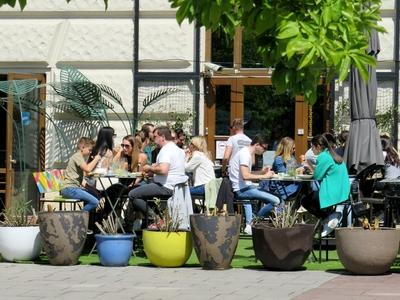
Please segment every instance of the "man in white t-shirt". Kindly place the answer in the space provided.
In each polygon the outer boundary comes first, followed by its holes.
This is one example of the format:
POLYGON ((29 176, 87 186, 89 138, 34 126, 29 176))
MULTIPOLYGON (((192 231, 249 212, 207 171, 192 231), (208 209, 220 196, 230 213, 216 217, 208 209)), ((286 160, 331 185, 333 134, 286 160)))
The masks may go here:
MULTIPOLYGON (((229 167, 229 178, 232 183, 232 187, 237 199, 248 200, 252 200, 254 199, 259 200, 267 204, 267 208, 263 208, 263 214, 267 213, 275 206, 279 205, 281 199, 259 188, 252 184, 252 180, 268 179, 274 175, 274 172, 270 170, 270 167, 266 167, 259 171, 252 171, 252 159, 255 154, 262 155, 267 149, 267 144, 265 138, 260 135, 256 135, 249 146, 243 148, 231 159, 229 167)), ((246 233, 251 235, 252 206, 249 204, 244 205, 246 222, 245 234, 246 233)))
POLYGON ((233 130, 234 135, 230 136, 227 141, 222 162, 222 173, 225 174, 228 162, 230 166, 230 161, 239 150, 251 144, 251 140, 248 136, 243 133, 244 124, 242 119, 234 119, 230 128, 233 130))
MULTIPOLYGON (((153 199, 153 197, 168 196, 172 196, 174 185, 185 182, 189 178, 185 174, 185 152, 175 144, 169 128, 165 126, 160 126, 155 129, 153 133, 155 143, 161 148, 155 163, 151 165, 145 165, 142 170, 148 175, 154 175, 152 183, 146 184, 131 190, 128 195, 130 201, 132 202, 134 210, 141 211, 144 215, 146 212, 146 199, 153 199)), ((126 219, 130 219, 128 215, 126 219)), ((154 214, 152 211, 150 214, 154 214)), ((125 224, 128 226, 131 224, 125 224)))

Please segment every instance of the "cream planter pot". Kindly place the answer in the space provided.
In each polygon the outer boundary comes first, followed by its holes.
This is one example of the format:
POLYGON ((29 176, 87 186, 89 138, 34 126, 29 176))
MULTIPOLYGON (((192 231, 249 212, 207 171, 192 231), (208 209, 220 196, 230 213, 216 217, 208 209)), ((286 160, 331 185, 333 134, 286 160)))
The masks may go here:
POLYGON ((7 261, 24 260, 34 260, 40 255, 42 247, 42 240, 40 234, 39 226, 28 226, 24 227, 0 227, 0 253, 3 259, 7 261))

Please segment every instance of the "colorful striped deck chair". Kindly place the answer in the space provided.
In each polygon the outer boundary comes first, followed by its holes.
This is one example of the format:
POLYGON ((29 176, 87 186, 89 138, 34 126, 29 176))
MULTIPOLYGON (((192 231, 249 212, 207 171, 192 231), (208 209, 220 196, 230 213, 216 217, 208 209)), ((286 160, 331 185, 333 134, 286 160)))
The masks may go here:
POLYGON ((59 203, 59 210, 67 209, 66 208, 65 204, 69 203, 72 204, 73 209, 76 210, 76 205, 77 203, 80 207, 79 203, 83 200, 78 199, 74 199, 66 198, 60 195, 61 184, 63 177, 63 171, 56 169, 49 171, 37 172, 33 172, 33 176, 38 190, 41 195, 39 202, 39 211, 42 211, 45 203, 59 203))

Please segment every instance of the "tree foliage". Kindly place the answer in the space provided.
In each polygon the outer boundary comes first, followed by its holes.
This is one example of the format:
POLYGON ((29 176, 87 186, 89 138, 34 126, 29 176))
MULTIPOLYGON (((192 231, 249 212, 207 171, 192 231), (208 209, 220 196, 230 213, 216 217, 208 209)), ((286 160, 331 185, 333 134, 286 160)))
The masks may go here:
MULTIPOLYGON (((15 7, 17 0, 0 0, 0 7, 4 5, 8 5, 12 7, 15 7)), ((18 0, 20 7, 22 11, 25 7, 27 3, 27 0, 18 0)), ((104 0, 105 5, 105 9, 109 8, 108 7, 108 0, 104 0)), ((66 0, 68 4, 71 0, 66 0)))
POLYGON ((326 75, 329 79, 336 75, 342 81, 346 79, 350 66, 355 65, 364 79, 368 78, 367 65, 375 65, 377 61, 367 53, 370 32, 374 29, 380 32, 385 32, 384 28, 377 25, 380 18, 380 0, 231 0, 169 0, 172 8, 177 8, 176 17, 180 25, 186 18, 190 23, 196 21, 199 26, 204 26, 208 29, 215 30, 221 27, 228 35, 233 36, 236 28, 240 26, 248 33, 256 37, 257 50, 262 56, 266 66, 274 68, 272 80, 277 92, 281 94, 289 90, 292 95, 304 95, 306 100, 313 104, 317 97, 317 86, 321 75, 326 75))

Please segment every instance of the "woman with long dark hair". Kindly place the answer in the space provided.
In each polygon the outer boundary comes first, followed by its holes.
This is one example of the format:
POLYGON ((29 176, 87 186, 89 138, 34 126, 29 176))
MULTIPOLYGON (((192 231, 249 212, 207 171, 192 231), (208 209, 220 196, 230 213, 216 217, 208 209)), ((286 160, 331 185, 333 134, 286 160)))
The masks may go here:
POLYGON ((103 158, 97 163, 96 168, 94 172, 101 170, 101 171, 105 171, 109 168, 112 161, 114 144, 113 138, 115 137, 115 132, 113 128, 107 126, 101 128, 98 133, 95 145, 93 149, 90 157, 88 163, 98 154, 103 158))
MULTIPOLYGON (((318 135, 313 137, 311 142, 312 146, 312 150, 317 157, 317 161, 313 176, 315 180, 320 181, 320 186, 319 191, 314 191, 309 194, 303 199, 301 204, 311 213, 317 217, 323 219, 329 217, 329 214, 333 206, 345 201, 348 199, 350 191, 350 186, 348 174, 346 166, 342 159, 335 151, 332 146, 323 135, 318 135)), ((326 224, 328 228, 324 227, 323 236, 326 235, 338 225, 340 217, 338 212, 336 212, 335 218, 329 218, 326 224)))

